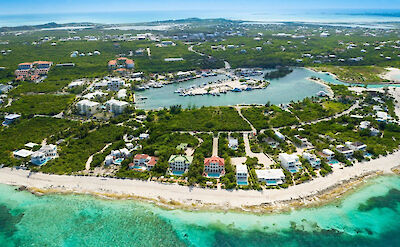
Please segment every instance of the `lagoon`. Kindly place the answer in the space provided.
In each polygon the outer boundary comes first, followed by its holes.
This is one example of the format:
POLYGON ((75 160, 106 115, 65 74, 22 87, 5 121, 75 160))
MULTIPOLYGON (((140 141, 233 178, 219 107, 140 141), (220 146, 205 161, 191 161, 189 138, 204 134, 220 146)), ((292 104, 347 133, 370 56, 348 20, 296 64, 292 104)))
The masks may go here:
MULTIPOLYGON (((337 84, 343 84, 329 74, 316 72, 303 68, 294 68, 292 73, 282 78, 270 80, 270 85, 265 89, 241 92, 240 93, 230 92, 216 96, 207 95, 189 96, 185 97, 173 92, 181 87, 186 88, 192 85, 201 85, 207 82, 226 78, 223 74, 216 77, 211 77, 201 78, 185 82, 166 85, 162 88, 154 88, 141 92, 135 93, 140 97, 145 97, 148 99, 137 102, 137 107, 141 109, 157 109, 167 107, 174 105, 181 105, 186 108, 193 106, 197 107, 206 106, 222 106, 242 104, 265 104, 269 102, 273 104, 286 104, 292 101, 298 101, 307 97, 316 96, 317 93, 322 90, 326 91, 326 87, 306 79, 313 76, 319 77, 327 82, 337 84)), ((262 76, 252 78, 262 79, 262 76)), ((266 72, 271 70, 264 70, 266 72)))

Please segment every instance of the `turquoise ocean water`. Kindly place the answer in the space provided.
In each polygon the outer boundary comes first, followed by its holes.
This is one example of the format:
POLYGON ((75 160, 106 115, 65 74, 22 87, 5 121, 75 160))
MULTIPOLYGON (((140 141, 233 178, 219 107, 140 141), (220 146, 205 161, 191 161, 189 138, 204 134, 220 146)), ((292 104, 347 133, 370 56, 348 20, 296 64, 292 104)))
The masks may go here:
POLYGON ((321 207, 299 210, 288 213, 260 215, 242 213, 188 212, 180 210, 166 210, 144 203, 133 201, 104 200, 82 195, 47 195, 39 197, 26 192, 17 192, 15 187, 0 185, 0 246, 10 247, 15 246, 184 246, 375 246, 400 246, 400 176, 386 176, 373 179, 354 193, 337 202, 321 207))

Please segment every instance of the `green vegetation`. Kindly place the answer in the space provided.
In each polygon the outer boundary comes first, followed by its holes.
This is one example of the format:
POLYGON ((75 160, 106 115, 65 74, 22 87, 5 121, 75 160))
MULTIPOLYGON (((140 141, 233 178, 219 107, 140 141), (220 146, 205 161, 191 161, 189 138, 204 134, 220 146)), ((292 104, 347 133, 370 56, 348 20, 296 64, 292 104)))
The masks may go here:
POLYGON ((68 105, 72 103, 75 96, 73 95, 55 95, 48 94, 44 95, 31 95, 21 96, 17 101, 13 102, 11 106, 3 109, 3 111, 19 113, 23 115, 29 116, 37 114, 46 115, 55 115, 63 111, 68 105))
POLYGON ((282 78, 286 76, 292 72, 293 72, 293 69, 286 67, 279 67, 278 70, 277 70, 270 72, 269 72, 264 75, 264 79, 270 80, 271 79, 275 79, 282 78))
POLYGON ((250 126, 239 115, 233 107, 203 107, 198 109, 181 110, 175 114, 172 114, 166 111, 157 112, 157 117, 154 122, 150 126, 152 131, 227 131, 250 130, 250 126))
POLYGON ((0 164, 5 164, 3 165, 10 166, 17 165, 21 164, 21 160, 11 158, 12 151, 24 148, 24 144, 30 142, 34 142, 40 144, 45 138, 49 138, 51 136, 57 136, 59 132, 63 131, 72 127, 78 126, 78 123, 66 120, 44 117, 37 117, 28 120, 26 119, 22 119, 17 122, 9 127, 0 130, 0 164))
POLYGON ((386 80, 381 78, 380 75, 385 72, 385 68, 374 66, 322 66, 314 68, 323 72, 329 72, 336 75, 340 80, 346 82, 351 83, 374 84, 385 82, 389 82, 386 80))

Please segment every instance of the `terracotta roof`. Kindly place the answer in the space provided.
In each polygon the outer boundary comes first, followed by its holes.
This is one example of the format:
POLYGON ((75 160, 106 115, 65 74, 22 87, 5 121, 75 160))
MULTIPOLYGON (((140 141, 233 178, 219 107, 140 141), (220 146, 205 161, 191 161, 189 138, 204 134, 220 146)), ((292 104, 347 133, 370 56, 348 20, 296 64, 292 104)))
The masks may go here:
POLYGON ((129 59, 128 59, 124 62, 127 64, 132 64, 135 62, 133 60, 129 59))
POLYGON ((209 158, 205 158, 204 163, 205 166, 209 166, 211 162, 212 163, 217 163, 221 166, 224 166, 224 159, 219 157, 214 156, 214 157, 209 158))
POLYGON ((159 158, 155 157, 152 156, 150 161, 149 161, 147 165, 149 166, 153 166, 157 163, 158 159, 159 158))
POLYGON ((32 63, 28 62, 24 63, 21 63, 17 66, 24 65, 32 65, 32 63))
POLYGON ((52 62, 46 61, 36 61, 32 63, 36 64, 52 64, 52 62))
POLYGON ((118 62, 115 60, 110 60, 108 63, 108 65, 114 65, 118 62))
POLYGON ((146 159, 151 156, 148 155, 146 154, 136 154, 134 157, 134 159, 146 159))

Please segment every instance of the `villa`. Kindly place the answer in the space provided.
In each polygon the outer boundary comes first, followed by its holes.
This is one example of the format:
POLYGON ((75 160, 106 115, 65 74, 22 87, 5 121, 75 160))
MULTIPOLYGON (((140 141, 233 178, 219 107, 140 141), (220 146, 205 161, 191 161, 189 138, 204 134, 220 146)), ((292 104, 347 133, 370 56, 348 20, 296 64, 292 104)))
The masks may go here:
POLYGON ((147 170, 151 170, 156 164, 158 160, 158 158, 153 156, 150 156, 146 154, 138 154, 134 156, 134 162, 130 164, 129 163, 129 168, 132 169, 147 170))
POLYGON ((350 159, 354 153, 354 151, 348 147, 347 146, 339 145, 337 146, 336 147, 337 152, 341 153, 342 154, 348 159, 350 159))
POLYGON ((225 175, 225 160, 222 158, 215 156, 209 158, 205 158, 204 163, 204 171, 203 176, 215 178, 218 178, 224 175, 225 175))
POLYGON ((133 69, 134 67, 134 61, 125 57, 121 57, 114 60, 110 60, 108 63, 108 68, 112 70, 119 69, 117 68, 133 69))
POLYGON ((236 167, 236 174, 237 184, 240 185, 248 185, 248 172, 247 165, 242 164, 238 164, 236 167))
POLYGON ((275 133, 276 137, 277 137, 281 140, 284 141, 285 140, 285 136, 278 131, 273 132, 275 133))
POLYGON ((105 103, 106 107, 107 110, 115 114, 122 114, 124 111, 129 105, 129 103, 124 101, 114 100, 116 99, 111 99, 105 103))
POLYGON ((294 137, 300 142, 301 146, 308 147, 306 146, 311 146, 312 144, 306 139, 308 138, 305 138, 299 135, 295 135, 294 137))
POLYGON ((52 62, 44 61, 37 61, 30 63, 31 62, 25 63, 19 63, 18 68, 15 72, 16 78, 16 80, 27 80, 36 81, 40 76, 47 75, 53 63, 52 62))
POLYGON ((287 170, 292 173, 296 173, 297 172, 302 168, 301 163, 299 160, 299 157, 295 154, 280 153, 279 155, 279 159, 283 168, 287 170))
POLYGON ((279 144, 276 140, 270 137, 266 137, 265 139, 264 137, 262 141, 266 143, 270 146, 274 148, 276 148, 279 144))
POLYGON ((78 109, 79 114, 84 115, 91 115, 98 112, 101 109, 99 108, 100 104, 99 103, 88 100, 80 100, 76 105, 77 111, 78 109))
POLYGON ((303 156, 303 158, 307 160, 311 165, 314 168, 319 168, 321 164, 321 159, 317 158, 316 155, 310 153, 304 152, 302 156, 303 156))
POLYGON ((193 159, 193 156, 179 155, 171 155, 168 161, 169 167, 173 175, 180 175, 184 173, 189 167, 192 163, 193 159))
POLYGON ((323 149, 322 152, 322 156, 324 156, 328 161, 332 161, 330 160, 334 159, 335 155, 336 154, 332 151, 328 149, 323 149))
POLYGON ((115 164, 116 165, 120 165, 124 159, 130 157, 131 155, 130 151, 126 148, 123 148, 119 150, 112 150, 109 156, 108 154, 105 158, 104 164, 107 165, 115 164))
POLYGON ((229 138, 229 140, 228 147, 233 150, 237 150, 238 148, 238 139, 233 138, 229 138))
POLYGON ((57 151, 57 146, 55 145, 49 144, 51 145, 43 145, 38 151, 34 152, 31 156, 31 162, 32 164, 40 166, 45 164, 50 160, 55 158, 58 156, 57 151))
POLYGON ((285 176, 282 170, 283 169, 275 169, 261 170, 257 170, 256 168, 255 172, 257 176, 259 182, 264 182, 268 185, 278 185, 283 184, 285 180, 285 176))
POLYGON ((354 151, 366 151, 367 145, 364 144, 360 142, 346 142, 345 144, 346 146, 354 151))
POLYGON ((9 125, 13 123, 18 120, 21 116, 22 115, 16 114, 11 114, 7 115, 4 117, 5 119, 2 124, 5 126, 9 125))

